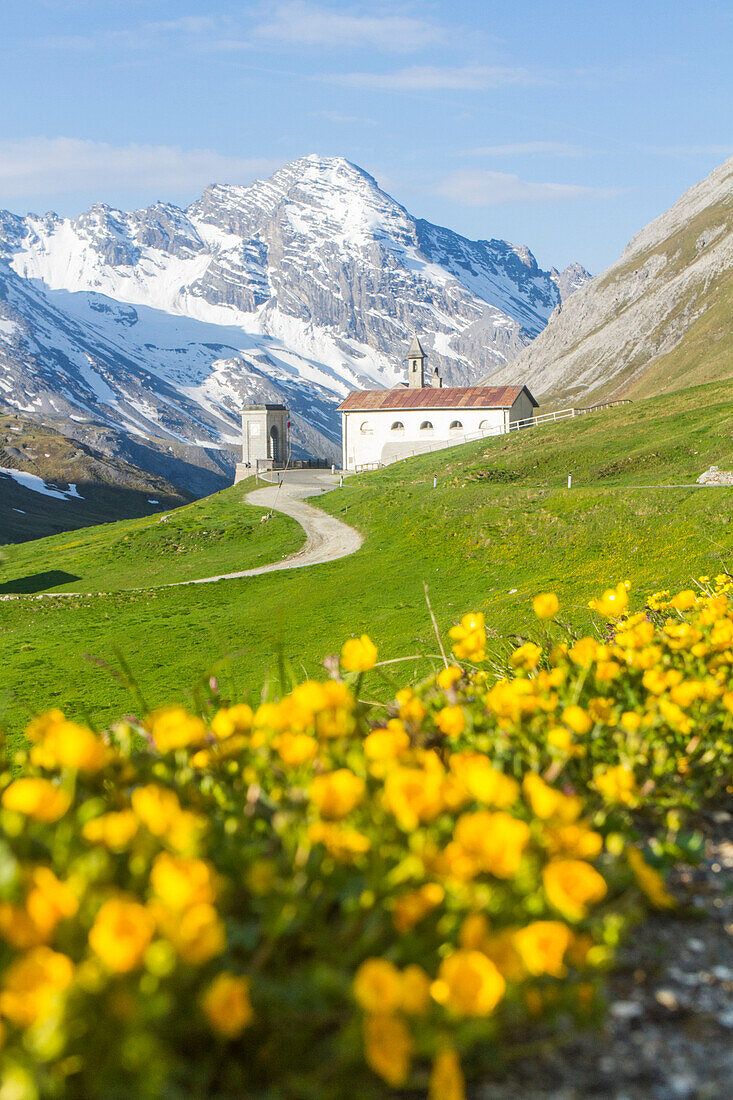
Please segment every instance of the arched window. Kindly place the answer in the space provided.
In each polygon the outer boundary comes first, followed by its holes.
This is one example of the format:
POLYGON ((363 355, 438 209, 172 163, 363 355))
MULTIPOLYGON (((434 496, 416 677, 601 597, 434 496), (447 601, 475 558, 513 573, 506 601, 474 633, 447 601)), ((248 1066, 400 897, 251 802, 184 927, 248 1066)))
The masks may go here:
POLYGON ((433 426, 431 422, 427 421, 421 422, 420 429, 422 431, 426 431, 433 430, 433 426))
POLYGON ((360 430, 361 434, 372 434, 373 430, 370 422, 366 421, 361 423, 360 430))
POLYGON ((450 430, 455 431, 459 431, 463 429, 463 426, 461 422, 455 419, 450 425, 450 430))
POLYGON ((404 424, 399 421, 395 421, 391 426, 391 431, 404 431, 404 424))
POLYGON ((487 420, 482 420, 479 425, 479 430, 484 431, 489 429, 495 426, 491 422, 487 420))

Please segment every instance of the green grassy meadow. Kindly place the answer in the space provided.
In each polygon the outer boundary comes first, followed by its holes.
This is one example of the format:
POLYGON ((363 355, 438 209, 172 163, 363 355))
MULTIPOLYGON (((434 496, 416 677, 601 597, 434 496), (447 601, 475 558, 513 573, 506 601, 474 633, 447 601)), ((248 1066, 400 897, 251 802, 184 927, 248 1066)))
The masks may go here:
MULTIPOLYGON (((683 585, 700 573, 717 573, 730 563, 733 550, 733 489, 665 488, 692 483, 711 463, 733 470, 733 393, 727 383, 716 383, 523 432, 405 461, 381 471, 359 475, 314 503, 358 528, 366 538, 359 553, 331 564, 200 586, 133 591, 139 587, 254 566, 299 548, 302 530, 281 515, 261 526, 258 512, 241 503, 246 484, 174 511, 163 525, 155 517, 92 528, 15 547, 0 568, 0 596, 37 574, 58 572, 80 578, 65 585, 68 590, 106 593, 43 599, 28 596, 0 601, 0 726, 17 733, 32 713, 53 705, 99 726, 140 707, 187 699, 214 674, 224 695, 256 698, 285 662, 297 674, 314 674, 349 634, 368 631, 385 659, 436 653, 436 641, 425 602, 424 581, 443 634, 466 610, 483 610, 497 641, 535 629, 529 601, 536 591, 557 590, 566 618, 578 627, 588 623, 587 600, 611 583, 629 578, 638 599, 655 588, 683 585), (127 672, 137 684, 138 698, 131 693, 127 672)), ((391 671, 404 681, 417 669, 409 660, 391 671)))

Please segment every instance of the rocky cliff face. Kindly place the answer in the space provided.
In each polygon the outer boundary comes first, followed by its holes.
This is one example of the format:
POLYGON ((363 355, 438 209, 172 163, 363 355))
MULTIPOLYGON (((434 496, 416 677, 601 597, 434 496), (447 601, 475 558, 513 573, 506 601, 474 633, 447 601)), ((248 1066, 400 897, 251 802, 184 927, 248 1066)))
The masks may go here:
POLYGON ((545 402, 570 403, 581 400, 652 394, 733 375, 733 334, 730 319, 733 302, 733 157, 682 196, 672 208, 636 235, 613 266, 580 288, 554 312, 546 329, 509 365, 489 374, 492 382, 529 381, 532 391, 545 402))
POLYGON ((31 417, 54 417, 77 433, 104 425, 128 438, 157 439, 156 449, 179 458, 194 447, 213 479, 229 476, 239 435, 238 413, 243 403, 282 401, 293 411, 296 454, 338 455, 339 426, 334 407, 351 388, 390 386, 403 377, 402 355, 414 331, 419 331, 431 359, 449 384, 466 384, 509 363, 542 329, 565 295, 590 276, 576 265, 561 274, 541 270, 529 250, 495 240, 475 242, 411 216, 362 170, 340 158, 305 157, 251 187, 212 186, 185 211, 164 202, 130 213, 99 204, 75 219, 0 214, 0 403, 31 417))

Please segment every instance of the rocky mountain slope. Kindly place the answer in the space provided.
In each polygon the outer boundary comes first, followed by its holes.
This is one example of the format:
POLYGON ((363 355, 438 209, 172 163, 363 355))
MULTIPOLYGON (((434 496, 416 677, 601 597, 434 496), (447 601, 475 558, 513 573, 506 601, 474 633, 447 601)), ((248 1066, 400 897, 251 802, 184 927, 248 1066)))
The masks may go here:
POLYGON ((561 299, 590 277, 578 264, 561 273, 541 271, 530 251, 497 240, 473 241, 414 217, 381 190, 371 176, 343 159, 310 156, 249 187, 213 185, 185 211, 164 202, 130 213, 99 204, 77 218, 0 213, 0 405, 37 419, 63 423, 65 431, 81 438, 92 429, 112 431, 127 458, 136 439, 154 452, 150 469, 201 492, 180 466, 201 464, 208 489, 230 476, 239 437, 239 407, 257 401, 285 402, 293 412, 295 453, 337 456, 340 426, 334 408, 350 388, 391 385, 402 376, 402 355, 415 329, 421 333, 431 358, 449 384, 466 384, 509 362, 542 330, 561 299))
POLYGON ((12 415, 0 415, 0 544, 23 541, 108 521, 163 512, 190 501, 191 496, 168 482, 119 459, 110 458, 94 448, 29 419, 12 415))
POLYGON ((489 374, 492 383, 510 383, 529 380, 533 393, 547 403, 572 404, 581 397, 584 402, 626 396, 647 396, 733 376, 733 157, 684 194, 672 208, 636 235, 615 264, 583 286, 556 310, 544 332, 507 367, 489 374))

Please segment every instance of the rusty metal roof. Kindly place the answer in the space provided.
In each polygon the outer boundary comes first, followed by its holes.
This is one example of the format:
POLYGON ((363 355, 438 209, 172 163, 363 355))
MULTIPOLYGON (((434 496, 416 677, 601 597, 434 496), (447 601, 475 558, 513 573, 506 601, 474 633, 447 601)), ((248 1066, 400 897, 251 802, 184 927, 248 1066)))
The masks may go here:
POLYGON ((511 408, 522 392, 526 393, 535 408, 539 406, 527 388, 522 386, 487 387, 483 385, 458 388, 441 388, 433 387, 354 391, 345 398, 338 408, 341 412, 407 409, 511 408))

